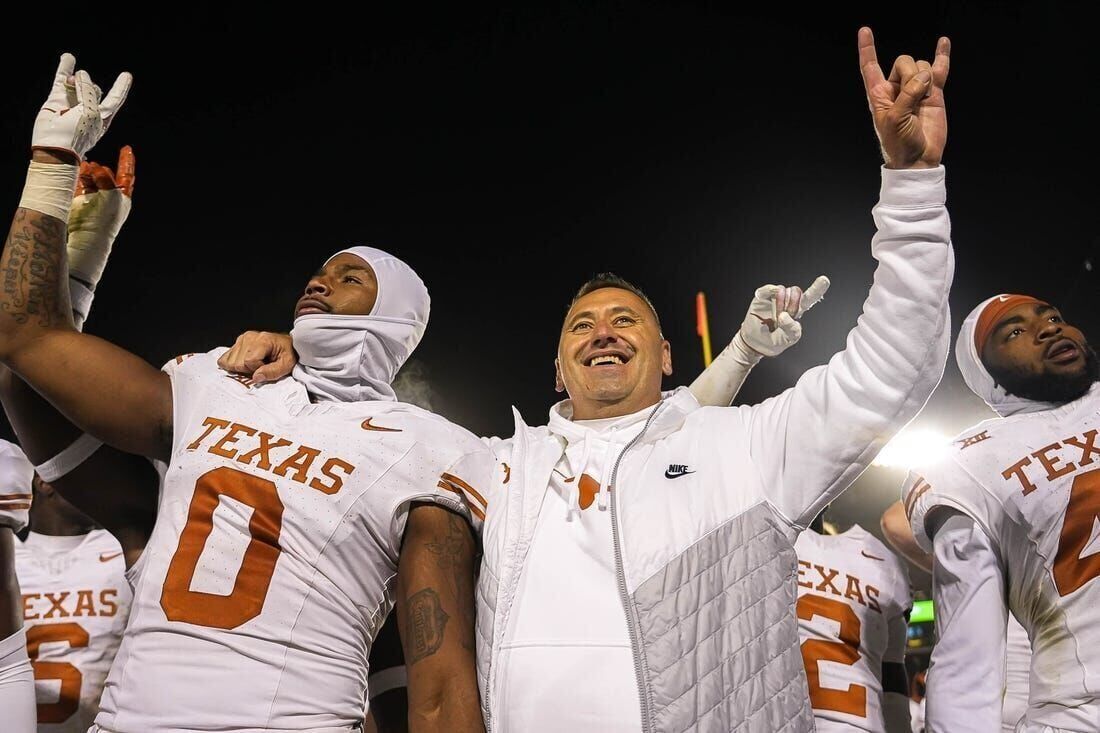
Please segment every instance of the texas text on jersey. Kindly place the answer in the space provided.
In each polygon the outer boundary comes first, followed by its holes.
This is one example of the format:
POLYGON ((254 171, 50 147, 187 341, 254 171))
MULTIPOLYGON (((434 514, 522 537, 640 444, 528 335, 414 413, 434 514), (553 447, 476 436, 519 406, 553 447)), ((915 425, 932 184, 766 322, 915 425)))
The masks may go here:
POLYGON ((879 733, 887 730, 884 713, 883 662, 903 664, 908 612, 912 604, 906 567, 887 547, 857 524, 840 535, 831 536, 805 530, 794 544, 799 558, 797 611, 802 650, 817 731, 864 731, 879 733))
POLYGON ((107 674, 118 648, 130 609, 131 591, 125 576, 125 563, 120 543, 105 530, 94 530, 87 534, 71 536, 48 536, 31 532, 25 541, 16 546, 16 571, 21 587, 28 651, 35 671, 38 727, 39 733, 85 733, 94 720, 107 674))
POLYGON ((998 551, 1005 575, 1008 608, 1030 635, 1033 653, 1027 723, 1074 730, 1094 730, 1100 720, 1100 629, 1095 620, 1100 598, 1100 545, 1097 528, 1100 524, 1100 386, 1095 385, 1085 396, 1059 407, 989 421, 972 428, 954 442, 951 452, 942 460, 915 470, 906 483, 905 502, 915 537, 926 551, 934 549, 925 520, 937 506, 953 509, 973 519, 998 551), (982 433, 982 441, 966 439, 982 433))
POLYGON ((182 730, 349 729, 362 722, 370 645, 392 605, 391 593, 408 505, 415 500, 439 503, 478 523, 484 511, 476 485, 484 485, 492 465, 479 439, 431 413, 397 402, 311 403, 303 385, 292 379, 256 386, 229 377, 215 365, 221 349, 166 364, 173 385, 174 439, 156 527, 139 563, 132 618, 105 690, 98 725, 107 731, 175 733, 182 730))

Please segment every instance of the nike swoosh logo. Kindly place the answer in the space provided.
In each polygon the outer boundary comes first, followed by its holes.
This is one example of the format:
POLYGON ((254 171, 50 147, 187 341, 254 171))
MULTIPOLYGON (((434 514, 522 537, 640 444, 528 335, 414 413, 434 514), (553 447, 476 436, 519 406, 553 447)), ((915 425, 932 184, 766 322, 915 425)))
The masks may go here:
POLYGON ((885 562, 885 558, 881 558, 873 555, 868 554, 866 551, 861 550, 861 554, 865 557, 876 560, 885 562))
POLYGON ((362 422, 361 427, 365 430, 371 431, 394 432, 402 432, 402 429, 395 429, 378 426, 372 424, 373 418, 367 418, 362 422))
POLYGON ((998 297, 998 301, 1003 303, 1004 302, 1005 302, 1009 299, 1008 296, 1002 295, 998 297))
POLYGON ((99 558, 100 562, 109 562, 109 561, 119 557, 124 553, 118 552, 116 553, 101 553, 99 558))
POLYGON ((666 470, 665 477, 669 479, 673 479, 681 477, 687 475, 695 473, 695 471, 688 471, 676 473, 671 473, 666 470))

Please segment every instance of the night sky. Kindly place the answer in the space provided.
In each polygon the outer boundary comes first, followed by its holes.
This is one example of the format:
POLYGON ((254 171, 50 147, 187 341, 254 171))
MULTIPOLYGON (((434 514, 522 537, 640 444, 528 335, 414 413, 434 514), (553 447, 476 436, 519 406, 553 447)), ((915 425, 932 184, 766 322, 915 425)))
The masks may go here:
MULTIPOLYGON (((806 285, 823 272, 834 282, 826 301, 805 318, 806 335, 794 350, 757 368, 738 400, 752 403, 781 390, 841 347, 870 285, 874 264, 869 251, 880 161, 856 59, 856 30, 871 24, 885 73, 900 52, 930 59, 939 34, 955 43, 946 95, 950 129, 945 160, 957 266, 951 302, 955 327, 978 300, 1000 291, 1027 291, 1060 305, 1068 319, 1095 334, 1096 252, 1097 57, 1083 9, 1051 3, 877 3, 866 11, 804 11, 776 2, 748 12, 727 3, 561 3, 531 8, 394 4, 355 11, 304 3, 296 15, 246 14, 196 5, 169 5, 140 17, 104 5, 93 20, 62 12, 11 19, 0 56, 5 73, 3 202, 13 212, 19 197, 34 115, 47 93, 58 55, 67 49, 104 89, 124 68, 135 75, 134 91, 110 131, 89 157, 111 165, 121 144, 135 146, 138 179, 133 212, 117 243, 87 328, 156 362, 225 344, 245 328, 289 330, 293 304, 311 272, 337 248, 360 242, 391 250, 417 268, 432 294, 431 326, 413 360, 431 385, 433 409, 481 434, 511 434, 510 404, 538 423, 555 400, 552 361, 564 308, 577 285, 596 272, 612 270, 646 288, 661 314, 677 370, 667 386, 689 383, 702 366, 694 318, 694 293, 707 292, 715 351, 735 333, 755 287, 770 281, 806 285)), ((921 423, 952 433, 990 415, 962 384, 952 361, 921 423)), ((877 514, 896 494, 902 473, 874 467, 835 508, 842 525, 856 519, 877 531, 877 514)))

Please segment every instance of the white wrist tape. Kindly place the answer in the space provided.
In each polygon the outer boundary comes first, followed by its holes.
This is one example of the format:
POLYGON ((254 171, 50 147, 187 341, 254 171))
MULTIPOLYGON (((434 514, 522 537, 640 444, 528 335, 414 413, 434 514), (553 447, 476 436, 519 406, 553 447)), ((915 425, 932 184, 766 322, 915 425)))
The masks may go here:
POLYGON ((50 164, 30 162, 27 177, 19 207, 40 212, 67 222, 77 179, 78 167, 74 165, 50 164))
POLYGON ((45 483, 51 483, 63 477, 79 466, 96 452, 103 443, 92 436, 84 433, 70 445, 52 458, 35 468, 38 475, 45 483))
POLYGON ((405 665, 390 667, 370 675, 368 682, 369 696, 371 700, 391 690, 407 687, 407 670, 405 665))
POLYGON ((92 303, 94 299, 94 292, 83 283, 70 276, 69 281, 70 295, 74 324, 77 330, 81 331, 84 322, 88 317, 92 303))
POLYGON ((72 202, 72 208, 68 221, 68 238, 67 243, 69 274, 89 284, 94 290, 100 280, 116 238, 127 218, 132 206, 131 200, 118 188, 77 196, 72 202))

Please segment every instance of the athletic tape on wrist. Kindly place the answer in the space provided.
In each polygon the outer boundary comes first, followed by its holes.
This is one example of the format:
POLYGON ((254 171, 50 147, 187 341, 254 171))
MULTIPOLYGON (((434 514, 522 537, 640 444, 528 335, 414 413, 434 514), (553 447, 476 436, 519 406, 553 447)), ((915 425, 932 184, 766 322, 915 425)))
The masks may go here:
POLYGON ((73 313, 73 319, 77 330, 82 330, 83 323, 87 319, 94 297, 94 292, 83 283, 75 278, 69 277, 69 283, 71 304, 73 313))
POLYGON ((19 205, 20 208, 33 210, 59 219, 67 223, 77 179, 78 167, 71 165, 30 162, 28 169, 27 178, 19 205))
POLYGON ((96 452, 103 443, 92 436, 84 433, 66 448, 52 458, 35 468, 36 472, 43 481, 50 483, 63 477, 79 466, 96 452))
POLYGON ((69 272, 90 285, 94 290, 102 276, 116 238, 127 218, 132 206, 131 200, 119 189, 111 189, 76 197, 73 201, 68 224, 68 236, 67 247, 69 272))
POLYGON ((373 699, 389 691, 407 686, 407 674, 406 665, 394 666, 370 675, 368 682, 369 698, 373 699))

